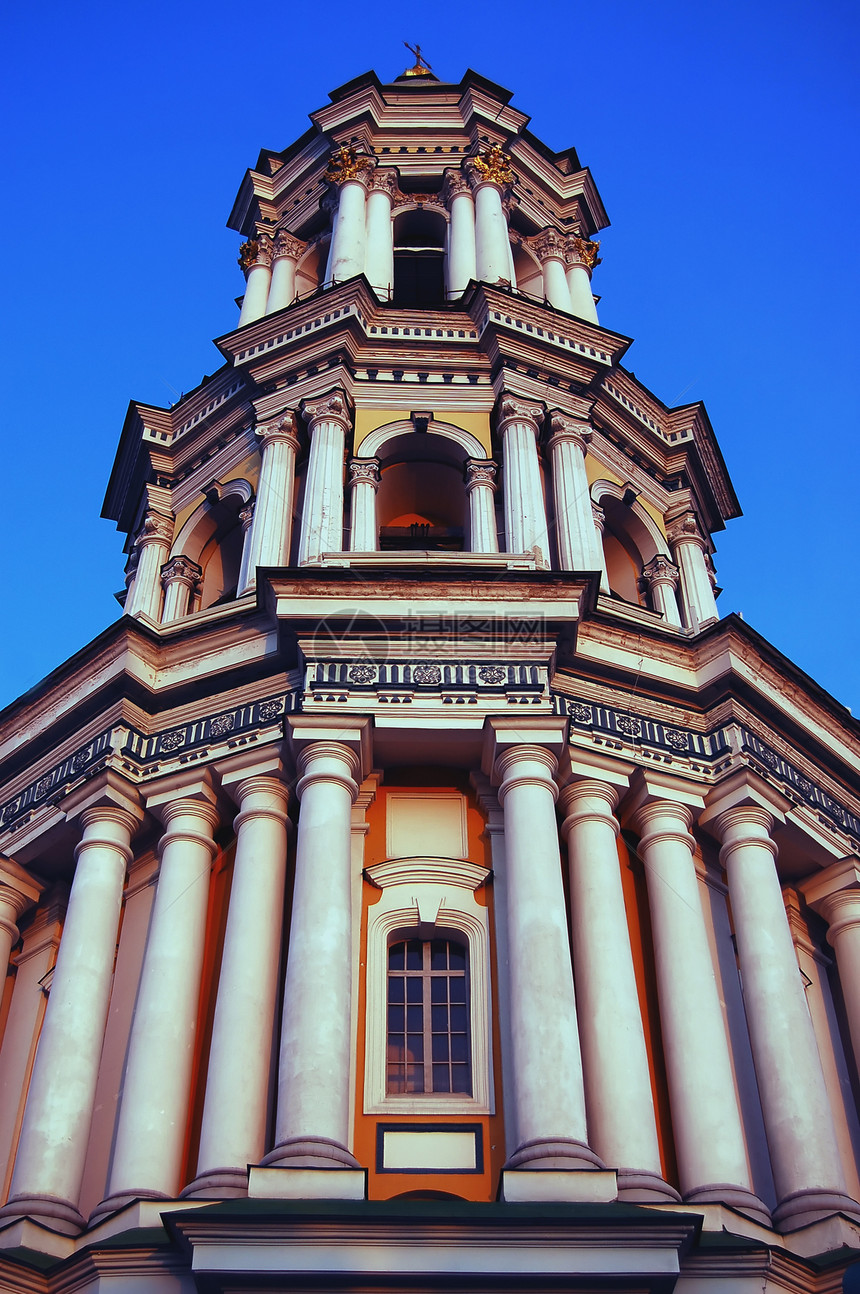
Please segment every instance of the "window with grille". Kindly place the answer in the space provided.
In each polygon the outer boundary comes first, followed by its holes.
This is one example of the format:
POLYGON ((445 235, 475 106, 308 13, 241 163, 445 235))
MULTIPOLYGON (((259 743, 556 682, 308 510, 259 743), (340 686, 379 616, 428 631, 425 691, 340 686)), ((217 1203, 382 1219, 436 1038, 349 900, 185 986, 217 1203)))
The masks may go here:
POLYGON ((469 1009, 468 956, 466 945, 452 939, 435 939, 427 941, 412 939, 391 943, 388 956, 387 1015, 387 1094, 446 1093, 472 1095, 469 1009))

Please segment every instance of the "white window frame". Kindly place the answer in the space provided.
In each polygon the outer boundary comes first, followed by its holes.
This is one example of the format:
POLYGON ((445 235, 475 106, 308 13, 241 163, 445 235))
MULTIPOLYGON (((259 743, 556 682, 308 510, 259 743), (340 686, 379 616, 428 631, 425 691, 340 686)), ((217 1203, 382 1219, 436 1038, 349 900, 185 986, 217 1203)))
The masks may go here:
POLYGON ((367 869, 366 876, 383 892, 379 901, 368 908, 365 1034, 365 1063, 364 1110, 365 1114, 490 1114, 494 1113, 492 1067, 488 910, 476 902, 474 891, 485 882, 491 871, 467 860, 424 857, 389 860, 367 869), (468 947, 472 1077, 472 1095, 452 1093, 411 1093, 391 1094, 387 1093, 387 1063, 388 945, 402 938, 433 939, 454 935, 464 939, 468 947))

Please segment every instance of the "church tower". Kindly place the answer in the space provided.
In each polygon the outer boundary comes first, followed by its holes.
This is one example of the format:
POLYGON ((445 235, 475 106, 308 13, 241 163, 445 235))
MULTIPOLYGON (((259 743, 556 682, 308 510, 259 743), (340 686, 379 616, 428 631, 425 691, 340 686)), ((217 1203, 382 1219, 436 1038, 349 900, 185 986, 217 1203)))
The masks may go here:
POLYGON ((719 615, 714 538, 741 511, 703 404, 667 407, 623 366, 630 339, 601 326, 596 299, 605 208, 574 148, 556 154, 538 139, 505 90, 470 70, 458 85, 440 82, 420 60, 392 84, 367 73, 333 92, 302 137, 246 172, 230 217, 245 283, 236 325, 216 341, 224 364, 169 409, 131 403, 104 502, 128 552, 122 617, 0 716, 0 1059, 0 1285, 12 1291, 494 1290, 835 1292, 860 1238, 858 1063, 860 1049, 860 730, 849 713, 735 615, 719 615))

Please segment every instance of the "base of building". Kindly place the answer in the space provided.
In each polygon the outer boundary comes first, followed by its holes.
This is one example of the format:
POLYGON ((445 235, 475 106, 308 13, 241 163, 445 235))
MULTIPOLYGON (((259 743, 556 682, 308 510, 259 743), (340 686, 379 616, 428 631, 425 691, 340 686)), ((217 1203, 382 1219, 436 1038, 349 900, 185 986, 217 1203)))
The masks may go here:
POLYGON ((259 1199, 310 1200, 317 1199, 363 1201, 366 1197, 366 1171, 361 1169, 315 1168, 283 1166, 279 1167, 266 1167, 254 1166, 249 1169, 247 1194, 249 1198, 259 1199))
POLYGON ((619 1199, 617 1172, 597 1169, 575 1169, 555 1170, 551 1169, 521 1170, 505 1169, 502 1174, 499 1199, 507 1203, 563 1202, 610 1203, 619 1199))

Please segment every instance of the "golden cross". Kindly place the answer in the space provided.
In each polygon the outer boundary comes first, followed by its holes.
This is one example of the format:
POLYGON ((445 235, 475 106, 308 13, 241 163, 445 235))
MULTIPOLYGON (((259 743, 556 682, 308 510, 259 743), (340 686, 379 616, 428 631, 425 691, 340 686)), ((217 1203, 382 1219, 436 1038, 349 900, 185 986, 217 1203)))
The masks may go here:
POLYGON ((416 60, 415 70, 422 69, 426 69, 432 71, 432 67, 421 54, 421 46, 419 44, 414 47, 404 40, 405 47, 415 56, 416 60))

